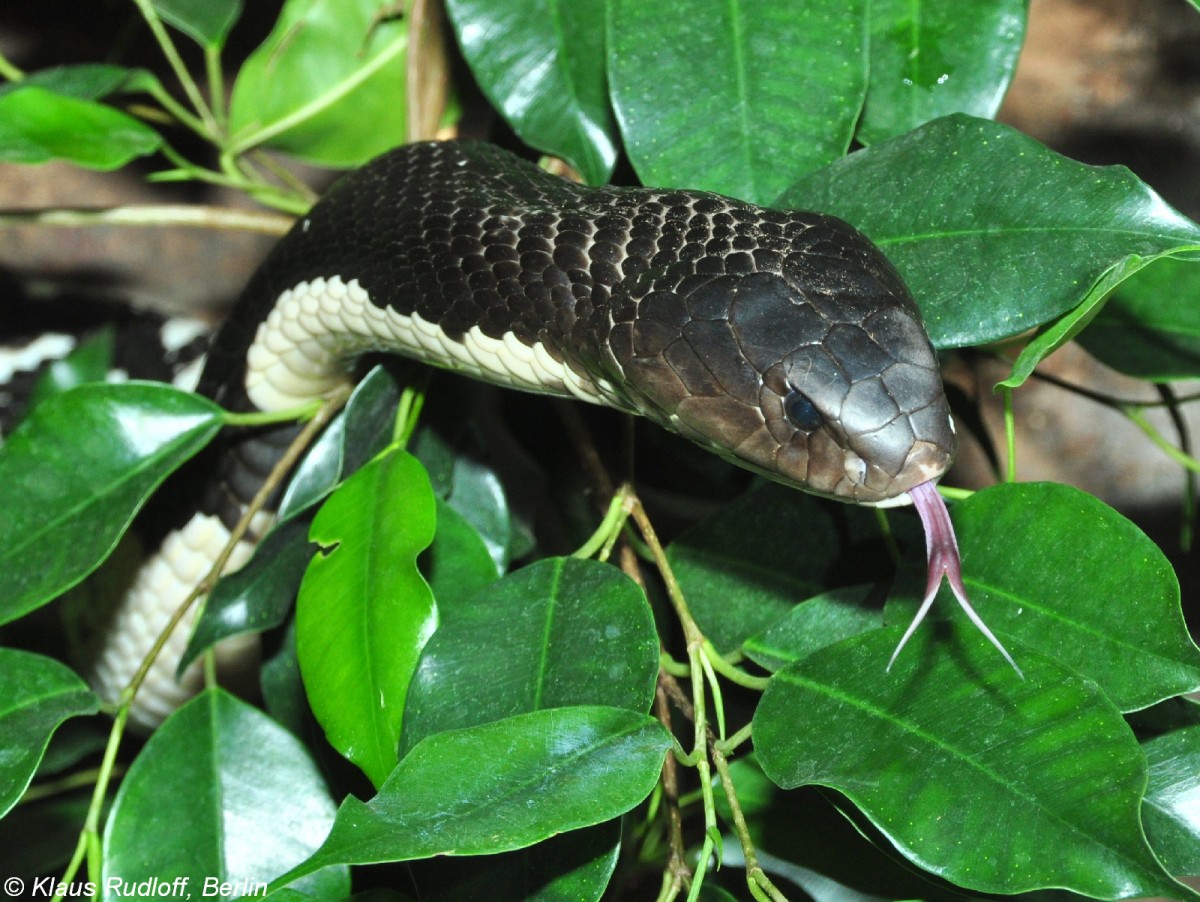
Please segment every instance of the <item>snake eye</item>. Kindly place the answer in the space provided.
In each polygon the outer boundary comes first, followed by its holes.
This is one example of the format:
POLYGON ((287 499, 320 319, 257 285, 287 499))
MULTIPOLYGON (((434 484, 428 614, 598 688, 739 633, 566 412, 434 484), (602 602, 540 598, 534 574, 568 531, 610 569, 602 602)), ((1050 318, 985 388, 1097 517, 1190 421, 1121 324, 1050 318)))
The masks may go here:
POLYGON ((799 430, 807 434, 816 431, 822 424, 823 418, 820 412, 810 399, 800 391, 793 389, 784 397, 783 408, 786 418, 799 430))

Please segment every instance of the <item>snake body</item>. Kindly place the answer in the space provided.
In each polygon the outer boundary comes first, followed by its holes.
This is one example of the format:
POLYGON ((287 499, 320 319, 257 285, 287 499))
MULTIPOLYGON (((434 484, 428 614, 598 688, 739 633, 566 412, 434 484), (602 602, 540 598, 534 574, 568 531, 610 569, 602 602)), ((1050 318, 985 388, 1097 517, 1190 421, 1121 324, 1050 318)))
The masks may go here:
MULTIPOLYGON (((868 239, 843 221, 820 213, 772 210, 702 191, 582 186, 552 175, 490 144, 466 142, 412 144, 386 154, 340 180, 270 253, 214 342, 199 389, 230 410, 279 410, 323 396, 349 379, 357 356, 369 351, 390 351, 505 386, 604 404, 647 417, 742 466, 817 494, 859 503, 885 504, 942 475, 954 455, 955 437, 934 354, 916 305, 896 270, 868 239)), ((279 454, 283 431, 243 439, 229 450, 220 478, 196 519, 170 540, 201 557, 228 529, 279 454)), ((129 647, 103 652, 97 670, 103 692, 133 671, 116 663, 129 647)), ((179 575, 165 562, 150 594, 167 594, 162 584, 179 575)))

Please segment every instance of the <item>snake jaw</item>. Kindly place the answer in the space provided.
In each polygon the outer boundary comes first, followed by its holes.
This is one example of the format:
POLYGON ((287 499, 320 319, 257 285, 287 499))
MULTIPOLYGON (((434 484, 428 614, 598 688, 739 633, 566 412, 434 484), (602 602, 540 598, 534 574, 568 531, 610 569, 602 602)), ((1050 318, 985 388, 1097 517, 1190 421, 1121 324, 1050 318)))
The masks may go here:
POLYGON ((929 480, 911 489, 909 494, 922 521, 926 539, 928 567, 925 595, 918 611, 897 646, 887 666, 889 671, 903 648, 925 617, 936 596, 944 577, 948 582, 957 601, 973 624, 997 649, 1020 677, 1023 673, 1012 657, 974 609, 969 600, 962 577, 961 562, 956 536, 944 501, 937 491, 935 481, 929 480))

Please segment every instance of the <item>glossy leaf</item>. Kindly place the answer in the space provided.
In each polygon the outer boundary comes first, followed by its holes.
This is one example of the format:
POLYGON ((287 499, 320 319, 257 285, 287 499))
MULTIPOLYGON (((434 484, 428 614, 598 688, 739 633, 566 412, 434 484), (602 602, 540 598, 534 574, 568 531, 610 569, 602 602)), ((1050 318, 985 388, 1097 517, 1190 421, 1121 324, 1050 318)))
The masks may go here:
MULTIPOLYGON (((1158 547, 1131 522, 1089 494, 1064 485, 1033 483, 1001 485, 979 492, 952 509, 962 553, 964 580, 973 603, 987 624, 1022 662, 1025 649, 1035 649, 1097 682, 1119 708, 1128 712, 1200 687, 1200 651, 1189 637, 1182 615, 1178 582, 1170 565, 1158 547)), ((906 621, 916 600, 910 593, 903 606, 888 604, 888 622, 906 621)), ((957 620, 961 615, 947 594, 939 601, 941 613, 957 620)))
POLYGON ((1186 891, 1164 873, 1140 834, 1139 809, 1147 772, 1141 750, 1117 710, 1095 684, 1042 657, 1027 652, 1022 661, 1026 679, 1019 678, 982 638, 961 624, 951 632, 922 631, 913 638, 919 643, 885 675, 880 667, 899 638, 901 629, 874 631, 827 648, 785 668, 773 678, 754 716, 755 751, 766 774, 784 789, 809 784, 829 786, 845 794, 912 862, 970 890, 1009 894, 1056 886, 1107 900, 1138 895, 1179 895, 1186 891), (803 712, 805 729, 796 729, 796 712, 803 712))
POLYGON ((1107 365, 1134 377, 1159 381, 1200 378, 1200 266, 1195 261, 1165 258, 1142 270, 1120 285, 1103 309, 1079 337, 1080 344, 1107 365))
POLYGON ((909 0, 872 0, 870 7, 870 78, 863 118, 855 137, 867 145, 904 133, 938 117, 959 112, 990 119, 995 115, 1011 80, 1024 39, 1027 0, 967 0, 950 5, 909 0))
POLYGON ((114 170, 138 157, 152 154, 162 143, 162 137, 148 126, 126 114, 103 104, 62 95, 38 86, 24 86, 0 96, 0 163, 38 164, 58 159, 95 170, 114 170))
POLYGON ((514 529, 504 488, 496 472, 484 463, 470 456, 458 455, 453 460, 448 501, 477 531, 484 540, 497 567, 505 570, 509 561, 514 529))
POLYGON ((344 408, 303 457, 279 504, 278 521, 256 549, 251 560, 236 572, 222 579, 206 600, 176 672, 181 673, 195 657, 220 639, 246 632, 259 632, 279 626, 291 610, 313 547, 307 540, 310 519, 299 516, 327 497, 346 476, 354 472, 383 449, 391 441, 391 422, 399 391, 394 380, 383 368, 376 367, 358 384, 344 408))
POLYGON ((51 362, 39 375, 29 400, 30 409, 51 396, 90 382, 103 382, 112 367, 114 333, 111 328, 103 328, 78 345, 64 358, 51 362))
POLYGON ((528 848, 499 854, 468 857, 439 857, 411 863, 409 868, 421 902, 456 902, 473 899, 486 899, 493 902, 599 902, 614 872, 621 846, 621 822, 617 819, 607 823, 559 834, 528 848))
POLYGON ((460 605, 482 588, 496 581, 500 575, 484 540, 468 521, 445 501, 437 498, 436 507, 437 530, 433 542, 422 560, 422 565, 440 612, 460 605))
POLYGON ((769 670, 777 670, 822 648, 872 629, 882 628, 884 624, 881 604, 871 604, 869 597, 873 591, 872 586, 852 586, 829 591, 796 605, 786 615, 767 630, 746 640, 742 647, 749 658, 769 670))
MULTIPOLYGON (((740 806, 762 867, 773 878, 781 878, 802 888, 816 902, 878 902, 885 899, 933 899, 958 898, 958 892, 949 897, 935 879, 911 867, 862 817, 851 810, 848 804, 824 788, 806 787, 784 791, 771 782, 751 755, 734 760, 730 767, 740 806)), ((745 866, 735 839, 726 838, 722 867, 745 866)), ((722 792, 716 796, 717 811, 727 825, 733 817, 722 792)))
MULTIPOLYGON (((275 652, 262 663, 259 678, 259 685, 267 712, 280 724, 302 739, 309 739, 310 727, 315 724, 304 689, 296 654, 295 623, 294 619, 284 626, 275 652)), ((319 739, 314 736, 311 741, 319 743, 319 739)))
POLYGON ((1022 349, 1013 365, 1011 375, 998 383, 997 387, 1018 388, 1026 381, 1041 362, 1056 350, 1075 338, 1097 315, 1102 309, 1110 292, 1123 281, 1147 265, 1149 261, 1137 255, 1127 255, 1112 266, 1092 285, 1082 297, 1078 305, 1042 328, 1022 349))
POLYGON ((1143 810, 1143 819, 1148 840, 1166 869, 1176 875, 1200 876, 1200 726, 1191 726, 1151 739, 1142 745, 1149 767, 1149 778, 1143 810))
POLYGON ((279 506, 279 516, 284 519, 310 507, 324 498, 345 478, 355 472, 384 449, 392 439, 392 426, 400 393, 396 380, 386 368, 374 367, 355 387, 344 408, 324 431, 298 465, 279 506))
POLYGON ((410 691, 402 748, 408 749, 432 733, 493 721, 516 714, 569 705, 605 705, 647 712, 652 701, 658 665, 658 637, 646 598, 636 584, 615 567, 588 560, 553 558, 533 563, 467 598, 439 604, 440 625, 424 651, 410 691))
MULTIPOLYGON (((207 881, 263 883, 305 859, 324 840, 333 820, 335 807, 320 775, 304 747, 292 735, 260 712, 219 689, 205 691, 178 710, 153 734, 124 777, 105 828, 103 871, 106 900, 122 897, 106 884, 110 878, 132 884, 154 878, 167 883, 166 875, 189 878, 193 894, 199 899, 207 881)), ((347 870, 330 867, 296 887, 319 899, 344 898, 350 889, 347 870)))
POLYGON ((67 718, 93 713, 98 709, 98 700, 78 675, 58 661, 16 649, 0 648, 0 816, 6 814, 23 795, 40 763, 56 728, 67 718))
POLYGON ((151 0, 151 6, 162 19, 189 36, 201 46, 218 49, 224 46, 228 33, 240 17, 242 10, 242 0, 151 0))
POLYGON ((281 625, 291 610, 313 548, 308 539, 309 521, 303 517, 279 523, 256 547, 250 560, 245 566, 220 580, 206 599, 176 670, 177 679, 199 655, 223 639, 247 633, 260 633, 281 625))
POLYGON ((68 863, 72 850, 77 843, 81 824, 85 822, 92 795, 85 786, 72 792, 63 792, 17 806, 0 821, 0 868, 4 874, 60 874, 68 863))
POLYGON ((878 526, 874 513, 862 508, 824 502, 790 488, 765 483, 679 537, 668 547, 668 558, 692 612, 705 635, 722 651, 732 651, 749 637, 770 628, 800 602, 831 587, 889 575, 893 569, 884 546, 877 540, 878 526))
POLYGON ((1142 182, 1122 167, 1093 167, 1068 160, 1005 125, 956 114, 844 158, 794 184, 780 199, 781 205, 821 210, 851 221, 873 239, 897 266, 921 307, 929 334, 938 348, 983 344, 1012 336, 1054 319, 1079 303, 1095 283, 1134 252, 1145 259, 1200 244, 1200 227, 1175 211, 1142 182), (880 196, 894 199, 887 204, 877 203, 880 196))
POLYGON ((464 855, 491 854, 525 847, 559 833, 606 821, 625 813, 643 800, 656 783, 670 739, 659 723, 649 716, 622 709, 602 707, 573 707, 538 711, 483 725, 434 735, 421 742, 402 760, 370 803, 350 797, 343 802, 327 841, 313 857, 278 882, 283 883, 327 865, 408 860, 442 854, 464 855))
POLYGON ((7 512, 0 525, 0 623, 16 619, 77 584, 107 557, 141 505, 165 478, 213 438, 221 424, 220 409, 207 400, 160 385, 129 383, 121 385, 86 385, 52 398, 32 412, 0 448, 0 510, 7 512))
POLYGON ((435 526, 435 502, 426 474, 414 457, 396 448, 358 471, 325 502, 314 521, 309 538, 323 547, 307 566, 297 602, 297 653, 310 704, 330 743, 380 785, 394 765, 406 697, 421 651, 438 622, 433 595, 417 568, 417 557, 432 543, 435 526))
POLYGON ((611 0, 608 19, 609 75, 613 103, 630 160, 645 185, 710 190, 759 203, 770 203, 799 176, 843 155, 848 146, 865 97, 867 72, 867 4, 861 0, 748 0, 733 4, 715 4, 701 0, 677 0, 668 8, 635 0, 611 0))
POLYGON ((536 149, 563 158, 576 167, 590 184, 607 182, 616 160, 616 126, 609 104, 605 83, 604 0, 448 0, 447 9, 462 51, 480 87, 522 140, 536 149))
POLYGON ((236 150, 244 151, 261 146, 286 152, 313 163, 331 166, 354 166, 404 141, 406 133, 405 66, 408 33, 402 21, 379 19, 383 5, 377 0, 288 0, 273 31, 241 68, 230 101, 230 124, 236 150))

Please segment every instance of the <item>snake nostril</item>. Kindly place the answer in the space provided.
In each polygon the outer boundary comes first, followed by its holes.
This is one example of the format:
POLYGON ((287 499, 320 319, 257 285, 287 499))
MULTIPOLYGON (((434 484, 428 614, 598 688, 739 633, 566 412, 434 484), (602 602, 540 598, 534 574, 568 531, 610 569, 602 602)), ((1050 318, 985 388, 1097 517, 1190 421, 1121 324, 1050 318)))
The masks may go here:
POLYGON ((867 475, 867 464, 858 454, 850 450, 844 451, 844 471, 847 478, 855 485, 861 485, 865 484, 867 475))

